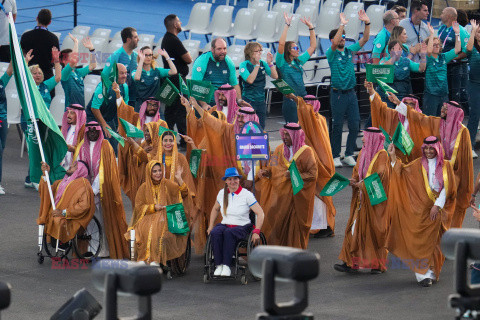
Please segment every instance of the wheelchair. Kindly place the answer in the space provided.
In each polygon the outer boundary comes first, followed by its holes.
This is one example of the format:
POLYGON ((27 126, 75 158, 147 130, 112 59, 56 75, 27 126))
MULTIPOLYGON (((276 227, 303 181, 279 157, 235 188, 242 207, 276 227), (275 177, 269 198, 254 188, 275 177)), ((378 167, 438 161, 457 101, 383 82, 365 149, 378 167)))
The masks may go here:
MULTIPOLYGON (((173 279, 174 276, 183 276, 186 272, 191 260, 191 236, 189 232, 186 246, 185 251, 180 257, 167 261, 166 265, 160 265, 160 267, 165 274, 168 280, 173 279)), ((135 230, 130 230, 130 261, 136 261, 135 250, 135 230)))
POLYGON ((102 233, 103 231, 100 223, 96 217, 93 217, 89 223, 86 229, 81 228, 73 239, 65 243, 63 243, 46 233, 44 229, 44 225, 39 225, 39 250, 37 254, 37 260, 39 264, 43 263, 45 257, 62 260, 63 259, 69 260, 69 252, 75 253, 75 258, 81 259, 87 261, 91 261, 97 258, 102 248, 102 233))
MULTIPOLYGON (((213 249, 211 241, 211 236, 209 235, 206 243, 204 260, 205 262, 203 280, 204 283, 208 283, 212 280, 236 280, 239 278, 242 285, 246 285, 248 282, 247 274, 248 266, 248 257, 252 250, 257 246, 252 242, 253 231, 251 231, 247 238, 241 240, 237 243, 234 255, 232 259, 233 264, 231 265, 232 271, 232 275, 228 277, 220 276, 214 276, 215 267, 213 249)), ((257 245, 266 245, 267 243, 265 235, 260 231, 260 243, 257 245)), ((252 277, 255 281, 260 280, 250 273, 252 277)), ((251 220, 254 221, 254 216, 252 220, 252 212, 250 215, 251 220)))

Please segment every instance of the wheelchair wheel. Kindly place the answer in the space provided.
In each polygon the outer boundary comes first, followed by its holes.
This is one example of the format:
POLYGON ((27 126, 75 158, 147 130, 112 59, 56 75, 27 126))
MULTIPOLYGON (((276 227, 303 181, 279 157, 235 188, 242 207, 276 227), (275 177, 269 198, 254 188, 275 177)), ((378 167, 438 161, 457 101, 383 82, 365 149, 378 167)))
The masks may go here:
POLYGON ((215 267, 214 262, 213 249, 210 236, 207 239, 207 244, 206 242, 204 261, 205 262, 204 269, 204 283, 208 283, 212 277, 214 270, 215 267))
MULTIPOLYGON (((260 244, 256 245, 254 244, 252 240, 253 232, 249 235, 248 239, 247 252, 247 260, 250 255, 253 249, 258 246, 262 245, 266 245, 267 243, 265 235, 261 232, 260 233, 260 244)), ((255 277, 250 271, 250 273, 255 281, 258 281, 262 279, 255 277)), ((242 284, 244 284, 243 282, 242 280, 242 284)))
POLYGON ((56 249, 57 242, 58 240, 52 237, 48 237, 47 233, 45 232, 44 231, 43 238, 43 247, 48 257, 53 257, 62 259, 67 257, 67 256, 70 251, 72 246, 71 241, 64 243, 60 242, 59 245, 58 252, 56 249), (46 242, 48 238, 50 238, 50 242, 46 242))
POLYGON ((102 228, 97 218, 93 217, 85 230, 79 230, 79 231, 72 241, 73 243, 74 249, 79 259, 84 259, 91 260, 97 257, 101 250, 102 246, 102 228))
POLYGON ((179 257, 173 260, 171 264, 173 270, 176 275, 181 275, 185 274, 190 262, 191 258, 191 243, 190 236, 189 234, 187 241, 186 249, 184 253, 179 257))

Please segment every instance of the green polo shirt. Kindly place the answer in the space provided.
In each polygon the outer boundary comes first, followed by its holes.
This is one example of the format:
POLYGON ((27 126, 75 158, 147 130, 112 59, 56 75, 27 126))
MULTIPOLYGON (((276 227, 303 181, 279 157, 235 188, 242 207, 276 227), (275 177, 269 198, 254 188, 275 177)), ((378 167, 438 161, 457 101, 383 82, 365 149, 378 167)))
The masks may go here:
MULTIPOLYGON (((91 108, 94 109, 100 109, 100 108, 104 102, 105 98, 103 94, 103 86, 101 82, 97 85, 97 86, 94 92, 91 103, 91 108)), ((125 94, 123 97, 124 102, 129 101, 129 90, 128 86, 126 83, 122 84, 125 94)))
POLYGON ((89 67, 88 65, 82 68, 78 69, 74 69, 68 64, 62 69, 62 76, 61 83, 65 93, 65 107, 67 107, 71 104, 79 104, 83 106, 85 105, 84 88, 84 83, 83 79, 90 73, 89 67))
POLYGON ((43 99, 46 104, 48 109, 50 109, 50 105, 52 100, 50 92, 53 90, 58 82, 55 81, 55 76, 52 76, 52 77, 39 84, 37 87, 43 99))
MULTIPOLYGON (((158 68, 148 70, 147 72, 142 68, 140 80, 135 80, 135 85, 137 94, 136 99, 135 107, 138 108, 147 98, 156 96, 155 94, 161 85, 164 78, 168 77, 170 69, 158 68)), ((135 76, 136 72, 140 72, 137 68, 132 74, 132 78, 136 77, 135 76)))
POLYGON ((238 80, 236 76, 235 67, 234 63, 227 54, 224 60, 220 61, 214 61, 213 55, 211 51, 204 53, 196 59, 193 65, 192 70, 192 74, 191 79, 194 80, 206 81, 210 81, 216 90, 221 86, 225 84, 229 84, 232 86, 238 85, 238 80))
POLYGON ((425 79, 425 91, 433 95, 440 96, 448 95, 447 65, 451 61, 457 56, 455 49, 451 49, 451 50, 445 53, 440 53, 437 59, 431 56, 427 56, 426 70, 425 79))
POLYGON ((353 62, 353 58, 356 52, 360 51, 361 49, 359 42, 357 42, 345 48, 343 52, 338 50, 334 51, 329 47, 326 52, 327 60, 329 64, 331 71, 331 87, 335 89, 342 90, 348 90, 354 88, 356 84, 355 69, 355 65, 353 62))
POLYGON ((387 46, 390 38, 390 32, 384 27, 377 35, 373 41, 372 58, 376 58, 380 59, 382 57, 382 53, 386 54, 387 50, 387 46))
POLYGON ((266 61, 260 60, 260 67, 258 71, 257 76, 252 84, 247 83, 246 81, 255 67, 250 61, 246 60, 240 64, 240 77, 244 80, 243 85, 242 96, 247 99, 251 101, 265 101, 265 89, 266 79, 265 74, 271 76, 271 70, 266 61))
POLYGON ((469 77, 470 81, 476 83, 480 84, 480 54, 477 49, 473 47, 472 51, 467 51, 467 56, 469 63, 470 70, 469 74, 469 77))
POLYGON ((0 79, 0 119, 6 119, 7 117, 7 103, 5 90, 8 83, 11 78, 11 76, 10 76, 5 72, 0 79))

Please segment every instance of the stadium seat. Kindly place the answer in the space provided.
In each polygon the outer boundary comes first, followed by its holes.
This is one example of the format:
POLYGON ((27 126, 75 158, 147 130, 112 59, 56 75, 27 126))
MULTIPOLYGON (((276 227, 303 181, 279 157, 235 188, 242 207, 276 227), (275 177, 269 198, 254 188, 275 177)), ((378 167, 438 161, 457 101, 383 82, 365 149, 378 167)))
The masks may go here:
MULTIPOLYGON (((288 29, 286 41, 291 41, 295 42, 299 45, 298 41, 299 35, 298 29, 299 31, 300 18, 301 18, 298 14, 293 14, 292 17, 291 25, 288 29)), ((283 30, 283 24, 282 22, 282 27, 279 27, 278 34, 278 40, 283 30)))
POLYGON ((341 0, 325 0, 322 5, 321 8, 322 11, 322 8, 331 8, 331 7, 335 8, 339 8, 340 11, 342 9, 343 1, 341 0))
POLYGON ((0 62, 0 78, 3 74, 4 73, 5 73, 8 67, 9 63, 5 62, 0 62))
POLYGON ((315 7, 317 13, 318 13, 320 5, 320 0, 301 0, 301 5, 307 5, 315 7))
POLYGON ((104 66, 111 54, 120 48, 123 44, 121 40, 113 40, 105 46, 105 51, 101 54, 100 61, 97 61, 97 66, 95 70, 99 69, 103 69, 104 66))
POLYGON ((264 23, 261 19, 263 14, 264 13, 268 10, 269 2, 269 1, 258 0, 253 2, 250 8, 255 10, 253 21, 254 25, 254 30, 258 29, 259 23, 260 22, 264 23))
MULTIPOLYGON (((140 34, 138 35, 139 39, 139 43, 146 43, 151 47, 153 46, 154 42, 155 35, 149 34, 140 34)), ((138 47, 140 47, 139 45, 138 47)))
POLYGON ((158 48, 156 47, 160 48, 161 46, 162 40, 163 42, 163 37, 160 37, 160 38, 156 44, 155 43, 155 48, 158 48))
POLYGON ((345 33, 346 39, 349 39, 353 41, 357 41, 361 30, 360 30, 362 23, 360 19, 358 17, 358 13, 356 12, 354 13, 352 12, 347 15, 348 14, 345 14, 346 18, 348 21, 347 25, 345 27, 345 33))
POLYGON ((182 29, 185 32, 190 32, 189 37, 190 40, 192 33, 199 34, 208 34, 208 27, 209 25, 211 8, 212 4, 208 3, 196 3, 192 9, 190 15, 187 25, 183 26, 182 29))
POLYGON ((340 10, 338 7, 322 7, 319 15, 317 19, 316 28, 316 34, 317 38, 322 39, 328 39, 330 31, 338 27, 340 22, 340 16, 339 18, 340 10))
POLYGON ((212 39, 218 37, 228 38, 232 36, 232 22, 233 8, 235 7, 229 6, 221 5, 216 8, 212 20, 209 26, 209 32, 212 36, 212 39))
POLYGON ((156 67, 161 68, 169 68, 167 64, 166 67, 163 62, 162 56, 159 55, 156 59, 155 61, 156 63, 156 67))
POLYGON ((238 12, 235 18, 234 26, 232 32, 234 37, 233 44, 235 46, 236 39, 248 41, 254 39, 254 34, 253 36, 254 28, 254 16, 256 11, 255 9, 242 8, 238 12))
POLYGON ((315 71, 316 67, 316 61, 310 60, 303 65, 303 76, 305 87, 309 87, 313 85, 315 81, 314 80, 315 71))
MULTIPOLYGON (((60 50, 71 49, 73 49, 74 43, 72 39, 68 36, 66 36, 63 40, 60 50)), ((79 34, 71 34, 76 37, 79 42, 79 47, 81 46, 81 42, 84 36, 79 34)))
POLYGON ((364 4, 361 2, 349 2, 345 7, 343 12, 347 18, 351 16, 352 13, 355 13, 355 16, 356 14, 358 19, 358 11, 364 9, 364 4))
POLYGON ((278 21, 282 21, 283 17, 277 12, 272 11, 268 11, 263 13, 261 19, 262 23, 259 24, 256 30, 256 42, 266 43, 267 45, 272 44, 278 42, 277 33, 277 29, 278 21))
MULTIPOLYGON (((92 37, 90 39, 95 49, 99 54, 100 55, 105 52, 106 47, 108 43, 108 39, 104 38, 92 37)), ((78 64, 81 65, 88 65, 90 61, 90 53, 88 49, 84 47, 82 43, 79 43, 79 60, 78 64)), ((98 60, 97 63, 98 65, 98 60)))
POLYGON ((91 27, 89 26, 84 26, 78 25, 72 29, 71 33, 74 35, 80 35, 84 37, 89 35, 89 34, 91 27))
POLYGON ((59 41, 60 41, 61 33, 62 32, 51 32, 56 35, 59 41))
MULTIPOLYGON (((300 17, 302 18, 304 17, 309 18, 313 25, 315 26, 317 18, 318 12, 314 6, 306 5, 302 3, 297 9, 295 13, 300 17)), ((300 23, 298 27, 298 35, 301 36, 307 37, 311 34, 308 28, 305 24, 301 23, 300 23)))
POLYGON ((116 32, 111 40, 113 41, 114 40, 120 40, 121 42, 121 31, 117 31, 119 32, 116 32))
POLYGON ((98 75, 92 74, 88 74, 84 79, 84 85, 87 86, 96 86, 100 81, 101 83, 101 77, 98 75))
POLYGON ((278 12, 283 18, 283 13, 286 12, 290 14, 293 13, 293 4, 291 3, 281 2, 277 2, 274 6, 272 11, 278 12))
POLYGON ((14 75, 12 75, 12 77, 7 85, 5 89, 5 91, 12 90, 17 91, 17 89, 14 75))
POLYGON ((183 40, 182 43, 188 52, 189 51, 196 50, 198 51, 200 48, 200 44, 202 43, 198 40, 183 40))
POLYGON ((237 54, 233 55, 229 55, 233 62, 236 68, 237 68, 241 65, 239 64, 244 61, 244 55, 242 54, 237 54))
POLYGON ((375 36, 382 30, 383 26, 383 13, 384 15, 386 9, 385 6, 381 5, 370 5, 367 9, 366 13, 369 18, 371 23, 370 28, 370 36, 375 36))
POLYGON ((17 124, 21 123, 21 108, 17 90, 16 89, 14 90, 6 90, 5 95, 6 93, 7 104, 8 108, 7 109, 7 120, 9 124, 17 124))
POLYGON ((85 84, 84 89, 85 102, 85 106, 87 106, 90 101, 91 100, 94 93, 97 85, 94 86, 89 84, 90 85, 85 84))
POLYGON ((111 33, 111 29, 98 28, 92 33, 92 37, 100 38, 104 38, 108 40, 109 40, 110 35, 111 33))
POLYGON ((50 107, 50 113, 52 114, 56 124, 60 126, 62 124, 62 120, 65 108, 65 96, 56 95, 52 100, 50 107))
POLYGON ((244 50, 245 46, 241 45, 232 45, 227 47, 227 53, 229 56, 236 55, 244 55, 244 50))

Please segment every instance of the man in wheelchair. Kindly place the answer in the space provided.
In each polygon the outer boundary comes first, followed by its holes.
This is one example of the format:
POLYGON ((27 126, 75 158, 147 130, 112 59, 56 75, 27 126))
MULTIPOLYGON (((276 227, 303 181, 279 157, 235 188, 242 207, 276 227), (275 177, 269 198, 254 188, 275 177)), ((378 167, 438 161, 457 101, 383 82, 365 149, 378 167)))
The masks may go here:
MULTIPOLYGON (((88 167, 82 160, 72 162, 63 179, 55 181, 52 186, 56 210, 53 210, 50 198, 45 176, 40 180, 39 191, 41 202, 37 224, 45 226, 44 232, 63 243, 66 243, 74 238, 81 228, 86 229, 95 212, 94 195, 88 177, 88 167)), ((50 166, 43 161, 41 166, 42 172, 50 172, 50 166)))
POLYGON ((260 242, 260 231, 264 218, 264 213, 262 209, 251 192, 245 189, 240 186, 240 176, 236 168, 228 168, 223 179, 226 183, 224 189, 220 190, 217 196, 217 200, 211 212, 210 223, 207 232, 210 236, 213 251, 215 266, 214 276, 230 277, 232 273, 230 268, 232 261, 238 242, 246 238, 253 230, 252 241, 256 244, 260 242), (256 226, 252 225, 249 215, 251 209, 257 216, 256 226), (220 212, 222 216, 222 222, 214 226, 217 217, 220 212))

